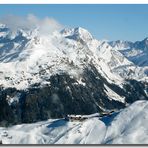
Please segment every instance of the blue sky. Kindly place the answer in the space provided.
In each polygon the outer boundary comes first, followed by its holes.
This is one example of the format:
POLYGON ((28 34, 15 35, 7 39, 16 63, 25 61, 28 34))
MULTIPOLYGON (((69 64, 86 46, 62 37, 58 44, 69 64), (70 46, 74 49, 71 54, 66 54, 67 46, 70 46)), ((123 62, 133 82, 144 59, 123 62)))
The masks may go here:
POLYGON ((89 30, 92 34, 92 35, 98 39, 102 39, 115 40, 119 39, 124 40, 128 40, 132 41, 141 40, 148 36, 148 5, 120 5, 122 4, 116 5, 112 4, 108 5, 96 5, 98 4, 92 5, 88 5, 90 4, 84 5, 85 4, 79 5, 73 5, 71 4, 67 5, 63 4, 59 5, 50 5, 52 4, 46 5, 42 4, 34 5, 36 4, 28 5, 2 5, 1 3, 0 8, 0 17, 2 17, 10 14, 22 16, 25 16, 29 14, 33 14, 39 18, 43 18, 47 16, 55 19, 61 23, 62 25, 70 27, 76 27, 80 26, 85 28, 89 30))

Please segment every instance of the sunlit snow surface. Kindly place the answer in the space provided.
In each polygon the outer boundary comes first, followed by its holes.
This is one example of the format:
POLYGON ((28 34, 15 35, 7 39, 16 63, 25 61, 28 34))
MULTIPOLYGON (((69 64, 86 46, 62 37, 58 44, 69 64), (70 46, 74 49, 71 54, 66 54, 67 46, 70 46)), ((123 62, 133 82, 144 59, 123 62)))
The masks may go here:
POLYGON ((13 35, 8 31, 0 31, 0 37, 2 37, 0 44, 0 85, 5 88, 11 87, 15 87, 19 90, 23 90, 28 88, 34 84, 39 83, 43 86, 46 84, 50 85, 47 80, 53 75, 63 73, 67 73, 75 78, 76 78, 79 82, 84 71, 84 69, 90 65, 94 65, 97 70, 102 76, 106 78, 108 82, 116 84, 122 86, 125 78, 127 79, 134 78, 138 80, 142 80, 146 81, 147 77, 145 70, 141 67, 137 66, 126 58, 117 50, 113 48, 106 42, 93 38, 91 34, 86 30, 80 27, 76 28, 70 29, 65 29, 61 32, 56 31, 49 35, 40 35, 37 30, 31 31, 32 33, 22 30, 17 33, 13 35), (7 40, 11 40, 9 42, 5 43, 7 40), (6 33, 7 37, 4 37, 6 33))
POLYGON ((109 116, 104 117, 100 118, 100 119, 96 117, 86 120, 82 122, 77 121, 73 122, 62 119, 51 120, 30 124, 24 124, 13 126, 8 128, 0 127, 0 140, 2 140, 3 144, 148 144, 148 101, 138 101, 124 109, 119 112, 116 112, 109 116))

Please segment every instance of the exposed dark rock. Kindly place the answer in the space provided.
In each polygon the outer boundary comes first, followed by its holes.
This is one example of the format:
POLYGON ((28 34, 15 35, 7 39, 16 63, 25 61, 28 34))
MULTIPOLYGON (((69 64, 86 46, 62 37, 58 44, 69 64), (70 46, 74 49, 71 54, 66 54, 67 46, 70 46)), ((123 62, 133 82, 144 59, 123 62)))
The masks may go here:
POLYGON ((124 87, 126 91, 126 102, 128 103, 132 103, 137 100, 144 100, 144 99, 148 100, 148 95, 147 97, 146 91, 148 94, 148 83, 144 82, 146 83, 142 82, 144 83, 134 80, 127 80, 127 82, 124 86, 124 87))
POLYGON ((108 83, 106 79, 101 76, 95 68, 94 66, 90 65, 89 68, 86 68, 82 76, 82 80, 86 85, 79 84, 75 78, 71 78, 68 74, 58 74, 51 76, 49 80, 50 82, 50 86, 39 87, 39 84, 36 84, 27 90, 19 91, 14 88, 9 88, 5 89, 1 88, 0 93, 0 125, 5 126, 12 124, 25 123, 29 123, 48 119, 49 118, 59 118, 63 117, 67 114, 90 114, 102 111, 102 108, 107 110, 114 109, 120 109, 125 107, 125 104, 114 100, 110 100, 106 94, 104 84, 121 96, 125 96, 126 103, 131 103, 139 99, 148 99, 143 89, 148 89, 148 84, 144 84, 135 80, 127 80, 127 85, 126 83, 123 89, 116 85, 108 83), (11 98, 12 97, 18 94, 19 92, 19 102, 9 105, 7 99, 8 94, 11 98))

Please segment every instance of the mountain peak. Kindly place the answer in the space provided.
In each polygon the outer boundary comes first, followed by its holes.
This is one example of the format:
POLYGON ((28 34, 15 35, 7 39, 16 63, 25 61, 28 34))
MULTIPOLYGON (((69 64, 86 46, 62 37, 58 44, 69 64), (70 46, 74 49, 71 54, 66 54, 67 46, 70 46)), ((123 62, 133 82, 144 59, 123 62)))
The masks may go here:
POLYGON ((81 33, 86 33, 86 32, 90 34, 85 28, 80 27, 76 27, 75 29, 74 27, 75 34, 76 32, 81 33))
POLYGON ((146 46, 148 46, 148 37, 146 37, 143 41, 146 46))
POLYGON ((148 37, 147 36, 144 40, 144 41, 148 41, 148 37))
POLYGON ((147 52, 148 46, 148 37, 145 38, 141 41, 137 41, 134 43, 134 47, 137 49, 144 50, 142 51, 146 50, 147 52))
POLYGON ((5 28, 7 26, 4 24, 0 23, 0 28, 5 28))
POLYGON ((120 50, 127 49, 133 46, 133 43, 130 41, 119 40, 110 42, 109 43, 112 47, 117 49, 120 50))
POLYGON ((85 41, 90 40, 94 39, 93 38, 90 32, 85 29, 81 27, 78 27, 74 29, 74 34, 78 36, 85 41))
POLYGON ((81 27, 77 27, 75 28, 71 28, 73 29, 66 28, 61 31, 61 34, 65 36, 65 37, 70 39, 77 40, 75 41, 81 40, 85 42, 86 42, 93 39, 92 35, 90 34, 92 33, 90 33, 85 29, 81 27))

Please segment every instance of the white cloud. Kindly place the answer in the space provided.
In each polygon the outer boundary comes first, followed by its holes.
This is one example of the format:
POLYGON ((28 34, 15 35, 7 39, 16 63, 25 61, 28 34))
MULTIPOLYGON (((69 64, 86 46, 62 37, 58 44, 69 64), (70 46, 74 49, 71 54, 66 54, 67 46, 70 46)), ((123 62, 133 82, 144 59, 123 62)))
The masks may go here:
POLYGON ((14 15, 9 15, 4 17, 0 19, 0 22, 7 25, 10 28, 15 31, 19 28, 22 29, 36 29, 34 28, 38 27, 41 34, 47 34, 51 33, 56 30, 60 30, 62 27, 62 26, 59 22, 52 18, 47 17, 40 19, 42 18, 39 18, 32 14, 30 14, 25 17, 18 16, 14 15))

